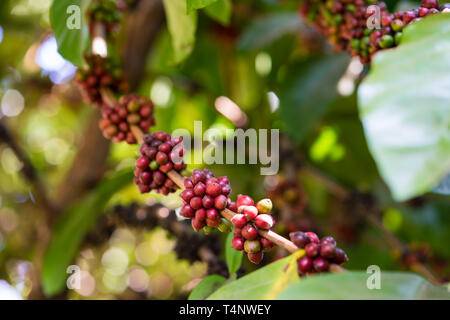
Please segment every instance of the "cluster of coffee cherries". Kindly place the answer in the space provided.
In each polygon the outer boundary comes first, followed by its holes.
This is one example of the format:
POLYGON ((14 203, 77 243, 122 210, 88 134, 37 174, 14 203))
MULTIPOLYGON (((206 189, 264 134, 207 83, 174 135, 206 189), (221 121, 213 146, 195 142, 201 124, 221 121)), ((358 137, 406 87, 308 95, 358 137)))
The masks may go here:
POLYGON ((152 101, 145 97, 134 94, 123 95, 114 106, 102 106, 102 119, 99 123, 99 126, 102 131, 106 139, 111 139, 115 142, 120 142, 125 141, 129 144, 134 144, 138 141, 131 127, 134 126, 144 133, 148 132, 150 127, 155 124, 153 113, 154 107, 152 101))
POLYGON ((119 60, 112 58, 104 58, 98 55, 85 56, 87 67, 78 69, 75 79, 75 83, 77 83, 81 89, 84 100, 95 105, 95 106, 100 107, 104 105, 101 93, 101 88, 107 88, 114 92, 121 93, 125 93, 129 90, 127 81, 123 75, 119 60))
POLYGON ((238 213, 233 217, 231 221, 234 226, 234 237, 232 241, 232 247, 236 250, 243 251, 251 262, 256 264, 260 263, 264 255, 263 250, 272 248, 273 244, 271 241, 259 235, 259 230, 269 230, 274 224, 274 220, 270 214, 272 207, 272 203, 270 199, 264 199, 255 204, 252 198, 246 195, 239 195, 236 204, 238 213))
POLYGON ((348 260, 347 256, 343 250, 336 247, 336 242, 332 237, 328 236, 321 239, 313 232, 304 232, 299 231, 290 233, 290 239, 296 246, 305 250, 305 256, 299 259, 297 264, 299 276, 325 272, 329 270, 330 263, 340 265, 347 262, 348 260))
POLYGON ((176 187, 175 183, 168 177, 167 173, 172 170, 179 172, 183 171, 187 167, 183 160, 184 150, 182 144, 182 137, 178 137, 174 138, 169 134, 162 132, 156 132, 153 134, 145 134, 143 137, 143 143, 140 149, 140 156, 136 162, 136 167, 134 170, 134 182, 138 187, 141 193, 147 193, 153 190, 165 195, 175 191, 176 187))
POLYGON ((93 28, 95 28, 95 23, 100 23, 104 26, 106 33, 106 38, 112 37, 116 34, 120 26, 121 14, 120 10, 126 8, 126 3, 120 3, 120 7, 118 2, 113 0, 94 0, 89 7, 86 14, 89 22, 90 33, 93 34, 93 28))
POLYGON ((230 199, 231 188, 228 177, 224 176, 216 178, 209 169, 200 170, 195 168, 190 178, 184 178, 184 185, 186 189, 180 194, 184 204, 180 212, 183 217, 191 219, 192 226, 197 232, 203 229, 207 233, 211 232, 213 228, 217 228, 221 231, 227 231, 229 228, 229 223, 221 217, 220 211, 226 208, 232 209, 236 206, 230 199))
POLYGON ((450 11, 450 4, 447 4, 439 6, 438 0, 423 0, 420 8, 411 10, 401 11, 391 14, 387 10, 385 2, 378 2, 370 0, 335 0, 331 1, 325 0, 306 0, 300 9, 300 13, 312 21, 321 33, 327 36, 328 40, 333 44, 336 51, 346 51, 355 56, 359 56, 362 63, 368 64, 375 53, 382 49, 393 47, 399 44, 401 40, 403 28, 410 23, 421 20, 423 17, 441 12, 446 12, 450 11), (374 4, 380 9, 380 21, 377 21, 377 13, 373 10, 368 10, 368 6, 374 4), (368 21, 371 27, 373 21, 373 28, 368 28, 368 21))

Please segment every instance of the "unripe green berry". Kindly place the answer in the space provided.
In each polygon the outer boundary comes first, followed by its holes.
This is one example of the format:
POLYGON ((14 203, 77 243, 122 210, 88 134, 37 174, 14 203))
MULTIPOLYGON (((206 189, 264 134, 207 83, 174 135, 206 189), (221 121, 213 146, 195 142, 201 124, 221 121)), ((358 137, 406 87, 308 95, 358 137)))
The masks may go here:
POLYGON ((259 201, 258 201, 256 205, 256 209, 257 208, 259 213, 262 214, 269 214, 272 209, 273 205, 271 200, 269 199, 263 199, 259 201))
POLYGON ((154 171, 155 170, 157 170, 159 166, 157 162, 155 161, 151 161, 149 167, 150 165, 150 169, 154 171))
POLYGON ((244 243, 244 250, 248 253, 256 253, 260 251, 261 251, 261 247, 260 242, 259 240, 246 240, 244 243))
POLYGON ((394 38, 390 35, 383 35, 379 43, 380 47, 383 48, 383 49, 392 47, 394 44, 394 38))

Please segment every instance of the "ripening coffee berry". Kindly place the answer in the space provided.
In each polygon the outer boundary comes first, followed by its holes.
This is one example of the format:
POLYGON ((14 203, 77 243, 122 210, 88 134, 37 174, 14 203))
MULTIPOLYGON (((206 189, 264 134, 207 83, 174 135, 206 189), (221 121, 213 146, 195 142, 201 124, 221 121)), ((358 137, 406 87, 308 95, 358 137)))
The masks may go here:
POLYGON ((205 221, 196 219, 197 218, 193 218, 192 221, 192 226, 194 229, 194 230, 198 232, 199 231, 205 226, 205 221))
POLYGON ((261 237, 260 238, 259 240, 263 249, 269 249, 273 247, 274 245, 275 244, 271 241, 265 238, 261 237))
POLYGON ((306 245, 304 249, 305 249, 306 254, 310 257, 312 258, 317 257, 320 251, 320 246, 315 243, 310 243, 306 245))
POLYGON ((304 248, 307 244, 311 242, 311 240, 304 232, 298 231, 296 232, 291 232, 289 235, 289 236, 291 240, 296 246, 300 248, 304 248))
MULTIPOLYGON (((220 211, 225 209, 231 204, 231 200, 226 195, 231 191, 224 187, 229 186, 227 177, 215 178, 212 172, 207 169, 202 170, 194 169, 190 178, 185 178, 184 183, 186 190, 181 193, 180 196, 184 203, 188 203, 194 210, 203 210, 198 218, 204 222, 209 228, 218 228, 220 231, 225 232, 230 231, 231 226, 229 222, 221 218, 220 211), (225 194, 221 193, 224 188, 225 194), (205 216, 203 216, 203 212, 205 212, 205 216)), ((166 150, 167 146, 159 146, 159 150, 166 150)))
POLYGON ((235 250, 240 251, 244 249, 244 240, 240 237, 234 237, 232 240, 232 246, 235 250))
POLYGON ((261 215, 257 215, 257 217, 253 220, 255 220, 255 224, 258 228, 263 229, 269 229, 273 226, 274 222, 274 221, 271 215, 265 214, 259 214, 261 215))
POLYGON ((322 257, 318 257, 313 260, 313 264, 314 268, 317 272, 324 272, 328 270, 329 265, 328 261, 324 258, 322 257))
MULTIPOLYGON (((129 144, 134 144, 137 142, 137 138, 134 133, 133 127, 137 128, 144 133, 148 132, 149 128, 154 125, 153 108, 153 103, 148 98, 134 94, 130 94, 121 97, 117 103, 112 107, 106 105, 102 107, 102 119, 98 125, 107 139, 111 139, 115 142, 120 142, 125 141, 129 144), (145 118, 138 114, 143 108, 150 110, 145 118), (131 111, 127 106, 131 104, 137 105, 137 111, 131 111)), ((160 162, 157 154, 156 160, 158 164, 163 165, 168 161, 160 162)), ((158 152, 161 157, 167 158, 166 153, 158 152)))
POLYGON ((335 251, 335 255, 333 261, 333 262, 340 265, 341 264, 348 262, 348 258, 344 251, 342 249, 338 248, 337 247, 335 251))
MULTIPOLYGON (((154 190, 165 195, 176 190, 176 185, 167 175, 168 171, 173 170, 180 172, 185 169, 186 165, 183 161, 174 163, 171 159, 165 165, 160 165, 155 162, 157 155, 161 153, 165 154, 172 153, 183 154, 181 139, 178 138, 172 139, 171 135, 160 132, 153 135, 147 134, 143 136, 144 142, 140 149, 140 156, 136 163, 136 167, 134 171, 135 177, 134 181, 137 185, 142 193, 151 192, 149 191, 154 190), (162 151, 158 151, 158 147, 164 143, 171 147, 166 149, 167 153, 163 153, 162 151)), ((185 189, 180 195, 185 204, 190 204, 195 195, 193 190, 185 189)), ((201 207, 196 204, 198 200, 194 200, 192 207, 194 211, 201 207)), ((191 214, 187 214, 189 219, 191 214)))
POLYGON ((268 214, 272 210, 273 204, 272 206, 272 201, 269 199, 263 199, 259 201, 258 201, 256 205, 256 209, 257 208, 259 213, 262 214, 268 214))
POLYGON ((300 274, 303 274, 311 271, 313 267, 313 260, 309 257, 305 256, 305 257, 300 258, 297 263, 298 270, 300 274))
POLYGON ((243 228, 247 223, 247 221, 244 215, 242 214, 235 214, 231 220, 231 221, 236 228, 243 228))
MULTIPOLYGON (((328 236, 319 240, 316 234, 311 232, 307 232, 304 234, 301 232, 295 232, 290 234, 291 240, 296 240, 299 244, 303 244, 305 240, 305 235, 310 240, 314 239, 315 241, 309 243, 304 246, 306 256, 298 261, 298 271, 300 276, 306 273, 311 274, 318 272, 323 272, 328 271, 330 263, 341 265, 349 260, 342 249, 336 247, 336 242, 333 237, 328 236), (308 264, 308 260, 304 258, 309 258, 311 263, 308 267, 304 267, 303 264, 308 264), (304 271, 307 269, 309 270, 308 272, 304 271)), ((300 249, 301 245, 299 245, 300 249)))
POLYGON ((183 217, 188 218, 193 218, 195 215, 195 211, 190 205, 186 204, 182 207, 182 208, 180 212, 183 217))
POLYGON ((330 243, 325 243, 320 246, 320 255, 323 257, 327 259, 333 259, 335 255, 336 249, 335 245, 334 245, 330 243))
POLYGON ((206 214, 206 210, 202 208, 195 211, 195 218, 198 220, 205 220, 207 215, 206 214))
POLYGON ((333 245, 336 246, 336 242, 334 238, 330 236, 327 236, 320 239, 320 244, 323 244, 328 243, 333 245))
POLYGON ((116 70, 121 70, 120 61, 117 61, 111 58, 104 58, 98 55, 85 56, 88 67, 86 68, 79 68, 75 77, 75 82, 80 88, 84 100, 95 105, 97 107, 101 108, 104 104, 103 98, 101 93, 101 89, 106 88, 110 89, 112 92, 116 92, 120 94, 126 93, 128 90, 128 85, 126 80, 120 71, 117 75, 116 70))
POLYGON ((248 221, 254 220, 258 215, 258 211, 256 207, 252 206, 242 206, 242 212, 248 221))
POLYGON ((254 263, 255 264, 259 264, 262 260, 264 255, 262 251, 260 251, 256 253, 248 253, 247 256, 250 262, 254 263))
POLYGON ((310 238, 311 242, 317 243, 318 244, 320 243, 319 238, 314 232, 305 232, 306 235, 310 238))
POLYGON ((247 223, 247 225, 243 227, 241 232, 243 237, 248 240, 253 240, 257 238, 258 236, 258 232, 256 228, 251 225, 248 225, 247 223))
POLYGON ((244 243, 244 250, 248 253, 255 253, 260 251, 261 249, 261 245, 259 240, 246 240, 244 243))
POLYGON ((250 196, 244 195, 239 195, 237 200, 236 203, 237 207, 239 208, 241 206, 254 206, 254 202, 252 198, 250 196))

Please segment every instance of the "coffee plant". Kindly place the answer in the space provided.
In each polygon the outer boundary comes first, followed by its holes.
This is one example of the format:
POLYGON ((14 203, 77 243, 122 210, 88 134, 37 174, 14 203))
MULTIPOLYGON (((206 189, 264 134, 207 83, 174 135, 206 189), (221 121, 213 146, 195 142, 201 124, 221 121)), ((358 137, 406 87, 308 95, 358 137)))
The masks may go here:
POLYGON ((0 279, 6 279, 9 288, 21 288, 18 296, 29 299, 59 298, 186 299, 450 299, 450 293, 444 285, 450 276, 449 224, 450 134, 450 4, 429 0, 418 2, 359 0, 289 0, 285 1, 179 0, 55 0, 46 8, 29 7, 7 0, 0 3, 0 33, 2 93, 0 124, 0 279), (378 292, 369 290, 370 270, 381 270, 383 280, 378 292), (79 286, 72 286, 72 270, 78 270, 79 286), (16 43, 13 38, 27 34, 23 43, 16 43))

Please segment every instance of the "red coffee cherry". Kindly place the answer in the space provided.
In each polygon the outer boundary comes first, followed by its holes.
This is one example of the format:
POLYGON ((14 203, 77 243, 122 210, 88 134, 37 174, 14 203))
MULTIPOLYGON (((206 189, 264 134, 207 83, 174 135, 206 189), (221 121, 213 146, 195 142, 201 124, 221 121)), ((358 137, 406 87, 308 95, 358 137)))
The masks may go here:
MULTIPOLYGON (((117 104, 112 107, 108 106, 102 106, 102 120, 98 123, 106 139, 111 139, 115 142, 120 142, 125 141, 130 144, 134 144, 137 143, 137 138, 134 134, 132 128, 134 126, 144 133, 148 132, 149 128, 154 125, 153 110, 153 103, 147 98, 143 96, 139 96, 134 94, 130 94, 120 98, 117 104), (144 117, 138 113, 143 110, 149 110, 144 117)), ((170 150, 168 149, 167 154, 163 152, 158 152, 157 148, 152 150, 152 159, 154 158, 153 153, 156 152, 156 163, 162 166, 168 162, 168 154, 170 150)), ((143 148, 149 149, 149 145, 143 148)))
MULTIPOLYGON (((212 228, 217 228, 221 231, 227 231, 229 228, 221 219, 220 211, 226 208, 230 205, 231 201, 227 196, 231 190, 228 179, 225 177, 215 178, 212 172, 207 169, 202 170, 194 169, 190 178, 185 178, 184 183, 186 190, 181 193, 180 196, 185 204, 189 204, 189 206, 196 210, 204 210, 206 216, 203 216, 203 211, 200 211, 201 214, 196 215, 196 219, 203 221, 207 227, 212 228), (221 191, 225 189, 225 194, 221 191)), ((159 150, 165 150, 167 146, 159 146, 159 150)))
MULTIPOLYGON (((186 168, 184 161, 174 163, 170 158, 166 164, 162 166, 157 163, 155 159, 159 153, 168 154, 172 153, 183 154, 181 139, 177 138, 173 139, 171 135, 160 132, 152 135, 148 134, 143 137, 144 142, 140 149, 141 156, 138 158, 134 172, 135 176, 134 181, 142 193, 146 193, 154 190, 165 195, 176 190, 176 185, 167 175, 168 171, 173 170, 180 172, 186 168), (165 150, 168 152, 158 151, 158 147, 163 143, 167 144, 170 148, 165 150), (170 163, 170 170, 166 169, 170 163)), ((184 201, 184 203, 189 205, 194 212, 189 211, 187 208, 183 207, 181 214, 188 218, 192 218, 195 211, 200 208, 197 203, 199 201, 194 199, 192 207, 190 204, 195 195, 193 190, 185 189, 180 195, 184 201), (186 216, 183 212, 187 212, 186 216)), ((203 199, 199 198, 201 203, 203 199)))
POLYGON ((84 100, 99 108, 103 106, 104 102, 101 93, 101 89, 108 89, 112 91, 121 94, 128 92, 128 85, 121 68, 120 61, 110 58, 104 58, 98 55, 93 55, 89 56, 84 56, 88 66, 85 68, 79 68, 77 72, 74 80, 80 89, 84 100))

